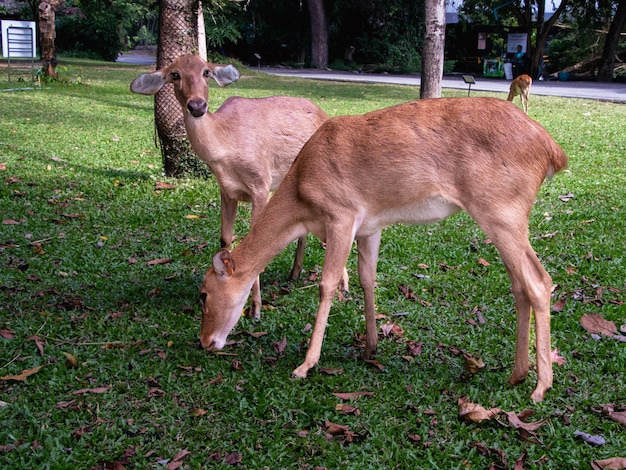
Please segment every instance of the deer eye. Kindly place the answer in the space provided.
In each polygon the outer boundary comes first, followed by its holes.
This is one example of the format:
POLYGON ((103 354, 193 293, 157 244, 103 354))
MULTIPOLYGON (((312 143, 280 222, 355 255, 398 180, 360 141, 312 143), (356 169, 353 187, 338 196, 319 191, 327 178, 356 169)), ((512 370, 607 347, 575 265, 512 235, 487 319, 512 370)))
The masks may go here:
POLYGON ((180 80, 180 74, 176 72, 173 72, 169 75, 171 75, 172 80, 180 80))
POLYGON ((203 72, 203 77, 206 78, 210 78, 211 75, 211 71, 209 69, 205 69, 203 72))
POLYGON ((200 302, 203 306, 206 301, 207 295, 206 293, 205 293, 201 293, 200 296, 200 302))

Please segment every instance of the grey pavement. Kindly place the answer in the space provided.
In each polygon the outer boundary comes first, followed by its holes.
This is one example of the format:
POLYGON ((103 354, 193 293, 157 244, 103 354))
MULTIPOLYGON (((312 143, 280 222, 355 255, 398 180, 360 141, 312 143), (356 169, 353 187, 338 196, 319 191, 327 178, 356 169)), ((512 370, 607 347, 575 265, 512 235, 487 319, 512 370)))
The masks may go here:
MULTIPOLYGON (((534 80, 531 91, 534 95, 557 96, 605 101, 620 103, 626 103, 626 84, 612 83, 601 83, 585 81, 545 81, 534 80)), ((274 68, 261 67, 261 71, 269 74, 281 76, 292 76, 311 79, 404 85, 419 87, 421 82, 419 75, 402 75, 358 73, 352 72, 304 69, 274 68)), ((471 86, 471 91, 500 92, 509 93, 510 80, 478 77, 473 77, 476 83, 471 86)), ((464 82, 462 76, 458 75, 447 75, 443 77, 442 88, 468 90, 469 85, 464 82)))
MULTIPOLYGON (((537 95, 556 96, 622 103, 626 103, 626 84, 618 83, 602 83, 583 81, 543 81, 535 80, 532 86, 531 93, 537 95)), ((309 79, 404 85, 420 87, 420 76, 415 74, 403 75, 362 73, 327 70, 305 69, 297 69, 282 67, 262 67, 258 70, 271 75, 296 77, 309 79)), ((508 93, 510 81, 503 79, 497 79, 478 77, 473 77, 476 83, 471 86, 471 91, 499 92, 508 93)), ((155 65, 156 56, 137 53, 119 55, 118 62, 144 65, 155 65)), ((443 77, 442 88, 447 89, 459 89, 468 90, 468 86, 460 75, 447 75, 443 77)))

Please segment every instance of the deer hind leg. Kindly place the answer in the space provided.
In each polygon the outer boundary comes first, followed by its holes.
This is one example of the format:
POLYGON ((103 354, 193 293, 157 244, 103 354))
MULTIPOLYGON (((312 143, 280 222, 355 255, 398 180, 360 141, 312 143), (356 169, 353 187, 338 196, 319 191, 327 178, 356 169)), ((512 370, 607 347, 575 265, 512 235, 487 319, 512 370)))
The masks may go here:
POLYGON ((522 106, 525 113, 528 114, 528 107, 529 95, 528 90, 520 92, 520 95, 522 103, 522 106))
POLYGON ((499 251, 510 277, 517 310, 517 337, 514 366, 509 382, 513 384, 519 383, 525 379, 529 370, 529 344, 531 311, 535 316, 536 352, 538 378, 536 387, 530 397, 535 401, 542 401, 546 392, 551 388, 553 379, 550 355, 550 301, 552 280, 541 264, 526 237, 526 231, 508 231, 504 234, 508 239, 492 236, 493 241, 499 251), (524 233, 524 238, 511 239, 511 233, 524 233))
POLYGON ((352 225, 342 224, 342 227, 326 225, 326 251, 322 271, 322 279, 319 286, 320 294, 320 301, 309 346, 303 363, 292 372, 292 376, 302 378, 306 377, 309 370, 317 364, 321 355, 321 350, 329 313, 336 290, 343 273, 350 251, 352 243, 352 225))
POLYGON ((375 316, 375 298, 374 289, 376 277, 378 257, 381 238, 381 231, 380 231, 368 237, 357 239, 358 257, 358 271, 360 284, 364 293, 364 300, 366 327, 366 343, 363 355, 363 359, 369 359, 375 354, 378 340, 378 335, 375 316))
POLYGON ((289 278, 294 281, 298 279, 302 270, 303 266, 304 257, 304 253, 306 246, 306 236, 301 236, 297 242, 297 246, 292 269, 290 273, 289 278))

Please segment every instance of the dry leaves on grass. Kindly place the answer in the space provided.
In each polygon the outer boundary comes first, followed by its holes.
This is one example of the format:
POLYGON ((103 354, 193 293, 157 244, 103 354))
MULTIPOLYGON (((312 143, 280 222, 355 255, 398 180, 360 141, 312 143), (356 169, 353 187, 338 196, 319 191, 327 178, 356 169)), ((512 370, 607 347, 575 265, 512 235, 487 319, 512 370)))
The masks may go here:
POLYGON ((242 462, 243 457, 241 453, 236 452, 232 452, 214 451, 208 458, 215 461, 222 462, 228 465, 237 465, 242 462))
POLYGON ((334 437, 340 437, 340 443, 350 443, 361 436, 357 433, 350 430, 348 426, 338 424, 325 420, 325 430, 328 435, 334 437))
POLYGON ((534 413, 532 410, 525 410, 519 413, 503 411, 501 408, 494 408, 486 409, 480 405, 468 401, 466 397, 461 397, 458 402, 459 410, 459 417, 466 422, 475 423, 479 423, 486 420, 494 420, 503 426, 510 427, 520 430, 520 436, 523 440, 536 442, 537 436, 535 432, 545 423, 546 419, 533 422, 529 422, 523 421, 534 413), (506 417, 506 422, 498 418, 501 416, 506 417))
POLYGON ((168 264, 172 262, 172 259, 170 258, 161 258, 159 259, 153 259, 146 262, 146 265, 152 266, 155 265, 159 265, 168 264))
POLYGON ((614 470, 626 469, 626 457, 613 457, 607 459, 599 460, 595 460, 591 462, 591 466, 593 470, 609 469, 614 470))
POLYGON ((37 366, 37 367, 29 369, 23 371, 19 374, 15 375, 8 375, 0 377, 0 379, 8 381, 22 381, 26 380, 26 378, 38 372, 44 366, 37 366))
POLYGON ((42 358, 44 355, 44 350, 45 340, 36 335, 34 335, 27 338, 26 337, 26 341, 34 341, 40 355, 42 358))
POLYGON ((626 404, 622 405, 606 404, 601 404, 599 408, 592 408, 593 411, 600 413, 621 424, 626 426, 626 404))
POLYGON ((186 449, 182 449, 184 450, 179 451, 169 463, 168 461, 167 468, 169 470, 175 470, 177 469, 183 465, 183 460, 188 456, 192 454, 186 449))
POLYGON ((584 329, 591 334, 595 339, 599 339, 598 333, 599 334, 621 341, 626 342, 626 336, 618 334, 618 329, 614 322, 606 320, 601 314, 586 314, 581 317, 580 322, 584 329))
POLYGON ((97 388, 93 388, 81 389, 71 392, 71 395, 92 394, 100 394, 109 392, 111 387, 95 387, 97 388))
POLYGON ((10 328, 6 327, 2 329, 0 329, 0 337, 4 338, 5 339, 14 339, 15 337, 15 333, 10 328))

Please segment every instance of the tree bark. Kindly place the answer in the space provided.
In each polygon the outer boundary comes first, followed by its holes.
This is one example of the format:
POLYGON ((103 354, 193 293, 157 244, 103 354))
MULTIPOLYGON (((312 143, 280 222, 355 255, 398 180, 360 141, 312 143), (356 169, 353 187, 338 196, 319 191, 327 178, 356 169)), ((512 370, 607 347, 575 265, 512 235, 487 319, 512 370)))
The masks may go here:
POLYGON ((40 52, 43 74, 48 77, 58 80, 58 75, 56 71, 57 61, 55 45, 56 30, 55 27, 55 9, 62 5, 62 0, 48 0, 40 3, 38 7, 40 46, 40 52))
MULTIPOLYGON (((209 174, 207 167, 195 155, 187 139, 181 107, 175 97, 172 85, 165 85, 155 96, 155 123, 160 144, 165 175, 173 177, 179 177, 187 175, 197 175, 204 176, 209 174)), ((159 35, 157 51, 157 70, 168 65, 179 56, 188 53, 198 53, 198 0, 161 0, 159 12, 159 35)))
POLYGON ((606 38, 602 56, 601 63, 599 68, 597 81, 602 82, 611 82, 613 79, 613 72, 615 63, 615 59, 620 39, 620 34, 624 26, 626 19, 626 0, 620 0, 614 17, 612 21, 606 38))
POLYGON ((328 29, 325 14, 323 0, 307 0, 307 4, 311 23, 312 43, 312 48, 311 67, 319 69, 323 69, 328 67, 328 29))
MULTIPOLYGON (((537 71, 543 73, 541 65, 543 58, 544 46, 550 31, 554 24, 565 10, 568 0, 562 0, 560 5, 547 22, 541 22, 538 26, 536 46, 533 52, 531 64, 531 74, 533 74, 537 71)), ((545 0, 541 0, 543 6, 542 10, 545 11, 545 0)))
POLYGON ((444 59, 445 37, 445 0, 425 0, 425 20, 424 43, 422 58, 422 68, 421 77, 420 98, 437 98, 441 97, 442 82, 444 59))

